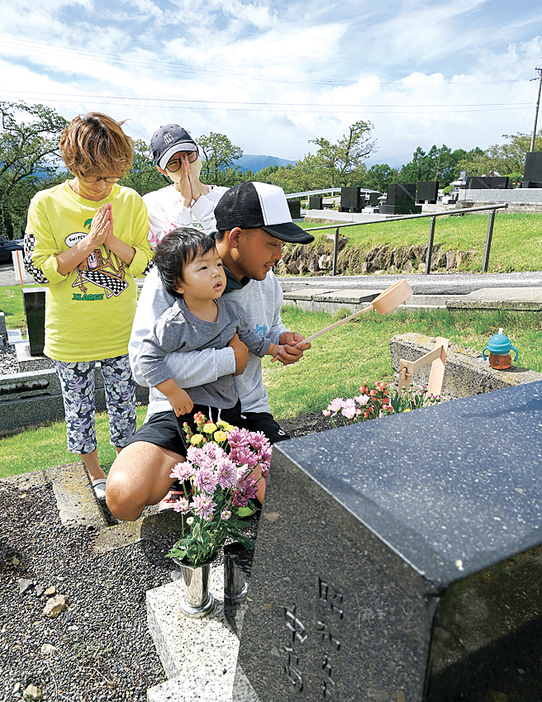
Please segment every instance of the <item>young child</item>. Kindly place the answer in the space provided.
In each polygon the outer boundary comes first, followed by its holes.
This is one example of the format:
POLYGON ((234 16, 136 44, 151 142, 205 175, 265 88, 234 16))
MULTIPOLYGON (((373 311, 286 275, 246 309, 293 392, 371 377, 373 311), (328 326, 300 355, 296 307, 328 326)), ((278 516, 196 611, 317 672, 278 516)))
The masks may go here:
POLYGON ((222 297, 226 284, 226 275, 213 239, 203 232, 190 228, 179 227, 165 236, 156 249, 154 261, 165 289, 178 300, 158 318, 151 331, 141 344, 138 362, 146 381, 166 396, 176 414, 181 432, 185 420, 193 428, 193 414, 201 410, 212 422, 221 419, 239 427, 241 416, 241 405, 232 375, 220 376, 215 382, 189 388, 187 392, 171 378, 167 365, 167 354, 176 351, 186 352, 208 348, 224 348, 235 334, 257 356, 271 355, 279 359, 283 347, 257 334, 247 326, 241 306, 228 296, 222 297))

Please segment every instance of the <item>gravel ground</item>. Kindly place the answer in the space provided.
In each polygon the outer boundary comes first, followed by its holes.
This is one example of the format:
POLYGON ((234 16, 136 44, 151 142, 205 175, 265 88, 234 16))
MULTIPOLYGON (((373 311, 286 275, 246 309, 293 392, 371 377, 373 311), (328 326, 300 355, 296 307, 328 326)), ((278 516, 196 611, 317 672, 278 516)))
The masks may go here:
MULTIPOLYGON (((32 486, 10 481, 0 481, 0 702, 22 699, 31 685, 39 689, 45 702, 96 702, 145 701, 147 689, 165 680, 164 672, 147 629, 146 610, 146 591, 171 581, 172 562, 163 556, 171 545, 170 541, 145 541, 104 553, 93 553, 96 528, 79 526, 66 527, 61 524, 51 484, 32 486), (55 619, 44 615, 44 608, 50 596, 65 595, 67 607, 55 619), (54 593, 46 594, 53 587, 54 593)), ((319 414, 283 421, 282 426, 294 437, 331 428, 329 422, 319 414)))
POLYGON ((158 554, 167 552, 167 545, 153 553, 144 542, 101 554, 94 554, 92 548, 96 530, 83 527, 64 527, 60 522, 51 485, 21 489, 9 481, 0 484, 0 662, 1 675, 0 699, 5 702, 22 698, 30 684, 40 689, 44 700, 99 701, 146 700, 146 689, 164 680, 162 667, 146 625, 145 591, 170 581, 171 563, 158 554), (55 618, 44 616, 43 609, 50 597, 44 592, 53 586, 56 594, 66 596, 68 608, 55 618), (33 583, 22 593, 26 580, 33 583))

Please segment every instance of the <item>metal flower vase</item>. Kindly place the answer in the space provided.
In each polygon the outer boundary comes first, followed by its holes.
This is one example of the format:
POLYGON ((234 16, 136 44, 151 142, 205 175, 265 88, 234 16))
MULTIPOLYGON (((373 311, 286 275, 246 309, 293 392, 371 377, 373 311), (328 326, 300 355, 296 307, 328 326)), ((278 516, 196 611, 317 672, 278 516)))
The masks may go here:
POLYGON ((211 563, 196 567, 189 566, 176 559, 174 560, 180 571, 183 582, 185 586, 185 593, 181 600, 180 607, 184 614, 189 617, 196 618, 200 618, 205 616, 210 613, 214 605, 214 599, 212 594, 209 590, 211 571, 211 563))

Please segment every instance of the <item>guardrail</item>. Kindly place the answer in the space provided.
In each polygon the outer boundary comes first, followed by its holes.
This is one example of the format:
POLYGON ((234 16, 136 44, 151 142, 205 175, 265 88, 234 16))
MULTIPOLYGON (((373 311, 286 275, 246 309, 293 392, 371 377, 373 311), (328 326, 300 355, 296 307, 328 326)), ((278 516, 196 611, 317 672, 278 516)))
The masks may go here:
POLYGON ((482 273, 487 273, 496 210, 501 209, 507 209, 508 203, 501 203, 499 204, 466 208, 462 210, 433 213, 407 215, 387 218, 382 220, 367 222, 351 222, 338 225, 328 225, 311 228, 306 230, 310 232, 328 229, 335 229, 332 275, 337 276, 337 266, 338 248, 339 230, 345 227, 360 226, 367 226, 373 224, 382 224, 410 219, 431 218, 428 247, 426 258, 426 265, 425 274, 430 275, 432 253, 434 241, 436 222, 436 218, 440 216, 454 216, 468 214, 473 212, 490 211, 486 239, 483 263, 482 269, 482 273))

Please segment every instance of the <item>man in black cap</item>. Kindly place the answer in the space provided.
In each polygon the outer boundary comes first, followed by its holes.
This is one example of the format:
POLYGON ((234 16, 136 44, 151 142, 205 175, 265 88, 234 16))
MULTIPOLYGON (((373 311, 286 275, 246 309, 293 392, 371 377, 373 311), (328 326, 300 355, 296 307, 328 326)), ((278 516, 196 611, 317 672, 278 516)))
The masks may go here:
MULTIPOLYGON (((293 223, 283 190, 276 186, 263 183, 246 182, 233 187, 224 194, 215 209, 218 232, 215 237, 227 276, 226 294, 230 295, 242 306, 249 327, 274 342, 286 345, 280 361, 287 364, 296 362, 311 345, 294 346, 305 337, 286 329, 280 316, 283 297, 281 288, 272 270, 282 257, 281 242, 309 243, 314 239, 311 235, 293 223)), ((183 460, 179 448, 180 439, 176 418, 167 398, 151 387, 147 420, 116 459, 110 471, 106 489, 107 502, 113 514, 120 519, 133 520, 138 518, 146 505, 159 503, 166 495, 173 481, 170 475, 174 465, 183 460)), ((231 374, 236 376, 236 387, 241 403, 243 426, 252 431, 262 431, 274 443, 288 438, 272 416, 262 378, 261 358, 248 353, 246 346, 235 335, 226 348, 167 354, 166 361, 171 376, 179 386, 189 391, 190 387, 213 382, 222 375, 231 374)), ((138 305, 129 346, 130 359, 134 376, 139 384, 146 385, 138 365, 138 356, 142 339, 146 336, 157 318, 176 301, 161 284, 157 271, 153 270, 146 278, 138 305)))
POLYGON ((154 159, 159 171, 173 181, 171 185, 149 193, 143 197, 149 216, 149 238, 152 248, 155 248, 164 235, 173 228, 180 226, 189 226, 210 233, 216 230, 214 209, 220 198, 228 189, 220 186, 211 186, 201 183, 200 176, 202 165, 197 144, 186 130, 177 124, 168 124, 160 127, 152 136, 151 143, 154 159))

